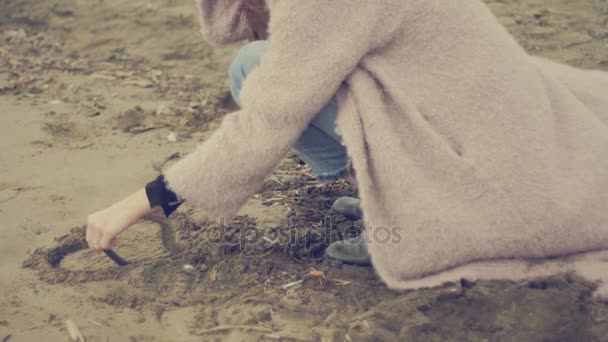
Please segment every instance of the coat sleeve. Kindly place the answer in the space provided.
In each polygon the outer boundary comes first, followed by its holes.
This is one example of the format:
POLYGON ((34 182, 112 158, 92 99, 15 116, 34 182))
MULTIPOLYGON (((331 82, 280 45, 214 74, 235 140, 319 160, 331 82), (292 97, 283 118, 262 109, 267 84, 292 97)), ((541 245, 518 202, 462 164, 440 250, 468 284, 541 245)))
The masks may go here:
POLYGON ((250 73, 244 83, 241 95, 242 109, 226 116, 219 127, 209 139, 198 146, 195 151, 165 171, 165 178, 170 189, 193 206, 203 208, 209 216, 230 220, 249 197, 257 191, 322 107, 330 100, 345 79, 354 69, 364 55, 373 48, 387 30, 383 26, 383 0, 305 0, 280 0, 273 10, 270 26, 270 36, 266 52, 257 68, 250 73))
POLYGON ((242 14, 242 4, 243 0, 195 0, 198 6, 201 26, 201 33, 206 40, 214 44, 226 44, 236 42, 247 38, 247 26, 242 14))

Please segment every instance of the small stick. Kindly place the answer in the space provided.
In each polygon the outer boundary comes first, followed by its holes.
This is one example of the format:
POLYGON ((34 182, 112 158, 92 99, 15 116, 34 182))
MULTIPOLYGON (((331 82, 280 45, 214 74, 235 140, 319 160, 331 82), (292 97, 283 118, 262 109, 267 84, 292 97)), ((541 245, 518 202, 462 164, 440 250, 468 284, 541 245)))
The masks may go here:
POLYGON ((90 321, 90 323, 99 327, 109 327, 109 326, 96 321, 90 321))
POLYGON ((262 200, 262 204, 266 204, 276 202, 282 200, 283 200, 285 199, 280 197, 276 197, 274 198, 267 199, 263 201, 262 200))
POLYGON ((335 278, 331 280, 333 280, 336 286, 344 286, 352 284, 353 282, 345 280, 335 278))
POLYGON ((217 332, 219 332, 229 330, 238 329, 248 331, 250 330, 253 331, 268 333, 273 333, 272 329, 264 327, 251 326, 241 325, 234 325, 232 326, 220 326, 213 328, 200 331, 199 333, 202 334, 217 332))
POLYGON ((136 127, 132 129, 129 130, 129 133, 136 134, 138 134, 153 130, 163 128, 168 127, 168 125, 157 125, 159 126, 140 127, 136 127))
POLYGON ((282 285, 281 288, 284 289, 289 289, 293 287, 298 286, 302 284, 304 280, 303 279, 301 280, 296 281, 286 284, 282 285))
POLYGON ((350 292, 351 297, 358 308, 359 310, 363 310, 363 307, 359 301, 356 296, 353 292, 350 292))
POLYGON ((117 264, 120 266, 125 266, 129 264, 129 262, 128 262, 111 249, 107 250, 103 250, 104 253, 117 264))

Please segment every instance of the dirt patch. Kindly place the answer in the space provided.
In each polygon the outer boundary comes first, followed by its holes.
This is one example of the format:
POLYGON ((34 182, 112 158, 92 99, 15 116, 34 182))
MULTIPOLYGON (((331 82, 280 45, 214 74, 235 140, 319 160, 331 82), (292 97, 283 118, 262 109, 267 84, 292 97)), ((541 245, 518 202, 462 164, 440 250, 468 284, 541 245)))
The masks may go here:
POLYGON ((326 244, 357 229, 357 224, 329 211, 333 195, 353 192, 345 183, 338 182, 324 185, 312 184, 289 190, 283 201, 292 208, 286 218, 306 221, 300 226, 290 226, 287 222, 271 228, 260 229, 252 217, 238 216, 231 224, 212 222, 191 211, 179 212, 169 220, 157 216, 134 228, 132 237, 126 235, 117 251, 132 262, 126 267, 117 266, 104 256, 83 251, 83 227, 75 228, 52 249, 38 249, 23 265, 35 269, 43 281, 69 285, 112 280, 126 285, 113 288, 103 295, 91 298, 95 302, 152 313, 160 322, 165 312, 179 308, 203 305, 208 310, 200 310, 189 327, 191 334, 205 336, 213 334, 243 338, 242 332, 231 329, 208 332, 214 328, 233 325, 258 327, 267 332, 247 332, 248 338, 277 336, 299 340, 320 340, 326 338, 360 340, 398 340, 443 341, 481 340, 506 341, 525 339, 553 341, 581 340, 600 341, 608 334, 608 307, 592 298, 593 286, 567 275, 529 282, 463 282, 437 289, 403 292, 389 291, 370 268, 349 266, 322 258, 326 244), (323 272, 323 278, 314 276, 311 270, 323 272))
MULTIPOLYGON (((217 286, 223 287, 238 281, 241 285, 258 282, 286 283, 303 278, 306 272, 317 264, 329 268, 332 263, 323 259, 323 252, 329 243, 359 232, 360 223, 348 221, 344 217, 328 210, 336 193, 352 193, 352 189, 344 181, 326 185, 316 184, 303 186, 298 190, 282 191, 280 196, 269 184, 268 196, 273 193, 273 204, 280 203, 292 208, 285 219, 278 225, 261 229, 254 218, 246 216, 237 216, 231 223, 210 221, 204 217, 195 215, 190 210, 179 212, 167 219, 159 215, 151 216, 125 233, 116 251, 131 263, 120 269, 102 254, 97 255, 85 250, 84 227, 78 227, 71 230, 69 234, 57 239, 57 247, 38 249, 24 262, 24 267, 35 269, 43 280, 54 283, 76 284, 82 282, 118 279, 139 274, 128 282, 134 287, 155 294, 162 293, 175 285, 175 279, 187 277, 190 281, 186 284, 190 292, 217 286), (277 268, 289 268, 289 272, 277 272, 277 268), (278 259, 285 265, 277 266, 278 259), (251 275, 251 282, 244 281, 251 275)), ((188 298, 179 296, 170 299, 182 302, 188 298)), ((293 178, 291 182, 299 182, 293 178)))
POLYGON ((73 144, 79 142, 83 142, 90 138, 94 134, 94 129, 82 125, 70 120, 68 115, 58 115, 54 112, 48 112, 47 114, 50 118, 42 125, 41 129, 51 137, 53 142, 60 142, 66 144, 73 144))

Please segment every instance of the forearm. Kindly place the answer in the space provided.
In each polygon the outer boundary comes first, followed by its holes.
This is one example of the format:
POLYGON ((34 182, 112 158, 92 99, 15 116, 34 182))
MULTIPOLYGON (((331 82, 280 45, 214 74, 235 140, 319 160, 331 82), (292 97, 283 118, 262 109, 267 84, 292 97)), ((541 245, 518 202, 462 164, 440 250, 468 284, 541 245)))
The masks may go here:
POLYGON ((273 113, 282 113, 279 111, 239 111, 226 116, 217 130, 203 143, 187 156, 164 171, 168 187, 191 205, 204 210, 209 217, 230 220, 253 193, 259 189, 265 178, 271 174, 274 168, 285 155, 308 123, 309 119, 306 115, 294 118, 288 126, 281 125, 281 121, 264 118, 264 114, 273 113))
POLYGON ((140 190, 104 209, 89 215, 87 219, 87 224, 86 239, 91 249, 98 251, 110 249, 115 244, 117 236, 123 231, 132 225, 136 223, 144 216, 153 210, 149 203, 145 189, 140 190))
POLYGON ((145 189, 141 189, 136 192, 130 195, 119 202, 116 205, 130 208, 134 219, 142 217, 151 212, 153 209, 150 204, 145 189))

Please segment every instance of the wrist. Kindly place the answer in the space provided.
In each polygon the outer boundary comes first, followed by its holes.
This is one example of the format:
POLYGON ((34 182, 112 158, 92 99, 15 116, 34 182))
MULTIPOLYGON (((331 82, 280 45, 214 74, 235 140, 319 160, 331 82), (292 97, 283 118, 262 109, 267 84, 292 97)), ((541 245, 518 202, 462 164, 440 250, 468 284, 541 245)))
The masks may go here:
POLYGON ((180 200, 176 193, 170 190, 163 175, 160 175, 154 180, 146 184, 145 189, 149 204, 153 209, 159 205, 162 209, 167 218, 182 204, 182 200, 180 200))

